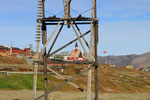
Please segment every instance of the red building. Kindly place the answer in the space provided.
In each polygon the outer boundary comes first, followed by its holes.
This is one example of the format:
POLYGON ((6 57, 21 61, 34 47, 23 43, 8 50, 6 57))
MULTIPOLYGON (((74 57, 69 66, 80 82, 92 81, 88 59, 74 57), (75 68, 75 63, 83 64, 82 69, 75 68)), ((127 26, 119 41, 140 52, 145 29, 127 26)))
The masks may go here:
POLYGON ((0 45, 0 52, 8 52, 16 54, 21 54, 30 55, 31 53, 31 49, 29 48, 24 48, 24 50, 16 47, 11 47, 0 45))
POLYGON ((10 51, 11 48, 6 46, 0 45, 0 52, 3 52, 10 51))

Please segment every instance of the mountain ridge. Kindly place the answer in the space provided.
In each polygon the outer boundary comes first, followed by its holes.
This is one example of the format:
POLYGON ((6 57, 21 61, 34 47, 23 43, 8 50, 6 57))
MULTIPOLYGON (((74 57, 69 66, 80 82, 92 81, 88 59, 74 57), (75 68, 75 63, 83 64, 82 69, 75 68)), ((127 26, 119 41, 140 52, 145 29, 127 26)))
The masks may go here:
POLYGON ((133 65, 135 68, 140 66, 145 67, 150 66, 150 52, 145 53, 139 55, 135 54, 127 55, 113 56, 115 55, 107 56, 98 56, 98 61, 99 63, 110 64, 114 64, 118 66, 123 67, 129 65, 133 65))

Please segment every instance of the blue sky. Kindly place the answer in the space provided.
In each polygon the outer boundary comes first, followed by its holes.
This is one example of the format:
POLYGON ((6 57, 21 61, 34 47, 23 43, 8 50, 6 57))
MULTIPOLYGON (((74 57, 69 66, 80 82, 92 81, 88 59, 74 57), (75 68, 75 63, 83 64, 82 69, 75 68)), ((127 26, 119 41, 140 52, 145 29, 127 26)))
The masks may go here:
MULTIPOLYGON (((99 23, 99 37, 98 54, 100 55, 104 55, 102 51, 107 50, 108 53, 105 55, 114 55, 137 54, 141 54, 150 51, 150 45, 149 47, 150 41, 150 0, 97 0, 98 13, 99 23)), ((37 0, 0 0, 1 1, 0 6, 0 44, 16 46, 21 48, 28 47, 29 44, 33 44, 35 49, 36 44, 35 43, 36 19, 37 7, 37 0)), ((46 11, 48 11, 54 14, 59 14, 57 15, 59 17, 63 15, 63 13, 58 13, 63 11, 63 7, 62 0, 46 0, 46 11)), ((91 8, 91 1, 93 0, 72 0, 71 7, 79 13, 81 13, 91 8)), ((74 34, 71 28, 67 31, 65 30, 66 26, 62 31, 61 36, 57 42, 56 45, 53 50, 57 49, 58 48, 62 45, 66 43, 70 40, 73 39, 74 34)), ((85 32, 91 27, 89 26, 80 26, 83 34, 85 32)), ((48 37, 54 28, 54 26, 48 26, 48 37)), ((73 47, 74 49, 74 43, 73 45, 65 49, 65 50, 70 51, 73 47)), ((85 13, 84 12, 83 16, 90 16, 90 11, 85 13)), ((76 12, 72 11, 72 16, 75 16, 74 17, 78 15, 76 12)), ((51 16, 51 14, 47 13, 46 12, 46 16, 51 16)), ((88 37, 87 35, 87 40, 89 41, 88 37)), ((81 49, 81 46, 78 47, 81 49)), ((40 49, 42 46, 41 44, 40 49)))

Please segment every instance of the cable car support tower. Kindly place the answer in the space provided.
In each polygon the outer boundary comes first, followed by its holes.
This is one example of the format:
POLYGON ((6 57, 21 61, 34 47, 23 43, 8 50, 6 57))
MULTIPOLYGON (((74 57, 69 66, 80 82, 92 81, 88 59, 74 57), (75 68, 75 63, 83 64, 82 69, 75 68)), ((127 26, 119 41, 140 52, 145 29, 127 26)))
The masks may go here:
POLYGON ((59 18, 55 16, 49 17, 45 17, 45 0, 39 0, 38 3, 38 16, 37 20, 36 37, 36 60, 34 63, 34 69, 33 88, 33 100, 39 100, 43 98, 45 98, 45 100, 48 100, 48 95, 52 92, 53 92, 57 89, 65 85, 65 84, 69 84, 73 86, 79 90, 80 91, 87 94, 87 100, 91 100, 91 85, 92 71, 92 67, 94 67, 94 77, 95 83, 94 81, 95 87, 95 96, 94 100, 98 100, 98 73, 97 54, 98 34, 98 24, 97 13, 96 0, 91 0, 92 4, 92 8, 91 17, 83 17, 80 15, 76 18, 71 17, 70 11, 71 7, 70 8, 71 2, 73 0, 64 0, 64 14, 62 18, 59 18), (78 40, 86 56, 86 60, 85 62, 77 61, 72 62, 70 61, 48 61, 47 59, 51 56, 52 56, 61 50, 65 48, 76 41, 78 40), (63 76, 53 70, 49 67, 48 67, 47 63, 54 63, 61 64, 65 63, 72 64, 88 64, 89 66, 78 74, 69 79, 64 78, 63 76), (69 29, 70 27, 73 29, 76 36, 76 38, 64 45, 58 49, 52 52, 51 52, 54 45, 64 25, 66 25, 69 29), (44 65, 44 73, 45 89, 45 93, 42 95, 38 97, 37 96, 37 80, 38 66, 40 65, 44 65), (50 90, 48 90, 48 80, 47 75, 48 77, 47 71, 49 70, 64 80, 65 81, 61 84, 50 90), (73 83, 71 81, 77 77, 81 75, 86 72, 88 72, 88 76, 87 91, 84 90, 73 83), (78 25, 87 25, 87 24, 91 25, 91 27, 88 31, 83 34, 82 34, 78 25), (47 25, 56 25, 55 29, 52 32, 48 38, 47 37, 47 25), (50 43, 52 43, 49 49, 48 44, 51 40, 53 36, 56 32, 59 27, 58 34, 57 32, 55 39, 50 43), (84 37, 84 36, 88 34, 90 34, 90 40, 88 45, 88 43, 84 37), (43 47, 40 52, 39 49, 40 42, 42 40, 43 47), (41 55, 42 54, 43 54, 43 58, 42 61, 40 60, 39 59, 41 55), (87 51, 84 45, 85 45, 87 46, 89 52, 87 52, 87 51), (80 40, 83 39, 85 43, 85 44, 80 40), (48 52, 47 50, 48 48, 48 52))

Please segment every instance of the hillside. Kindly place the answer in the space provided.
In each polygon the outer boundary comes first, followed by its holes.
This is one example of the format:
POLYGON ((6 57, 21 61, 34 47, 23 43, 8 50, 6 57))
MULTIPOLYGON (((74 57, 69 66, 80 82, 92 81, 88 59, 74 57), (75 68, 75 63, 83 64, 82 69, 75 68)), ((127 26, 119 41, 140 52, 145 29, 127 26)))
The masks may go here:
MULTIPOLYGON (((99 75, 99 89, 100 93, 137 93, 150 92, 150 72, 144 72, 126 69, 124 68, 118 68, 120 67, 111 68, 109 65, 101 64, 99 66, 98 77, 99 75)), ((0 77, 0 89, 32 89, 33 80, 33 76, 31 75, 20 75, 18 74, 9 76, 1 74, 0 77)), ((86 90, 87 84, 87 73, 86 73, 76 78, 78 79, 73 80, 73 82, 85 90, 86 90)), ((49 81, 49 89, 56 86, 64 81, 57 76, 55 75, 49 75, 48 79, 49 81)), ((68 79, 75 75, 73 73, 73 67, 84 67, 86 66, 70 65, 67 70, 68 70, 68 72, 62 75, 68 79)), ((67 84, 63 87, 57 90, 62 91, 73 91, 78 92, 78 90, 73 87, 72 86, 67 84)), ((43 89, 44 87, 44 82, 43 75, 39 75, 38 85, 38 89, 43 89)), ((93 70, 92 87, 92 91, 94 91, 94 68, 93 70)))
POLYGON ((141 66, 139 65, 146 66, 150 66, 150 52, 146 53, 143 54, 138 56, 131 61, 131 64, 135 66, 141 66))
POLYGON ((128 65, 132 65, 136 67, 140 66, 141 65, 144 67, 150 66, 150 52, 149 52, 139 55, 135 55, 137 54, 130 55, 116 56, 106 56, 104 57, 100 56, 99 55, 98 60, 100 63, 111 64, 115 64, 115 65, 123 67, 128 65))
POLYGON ((25 60, 14 57, 6 57, 0 56, 0 64, 26 64, 26 61, 25 60))
POLYGON ((132 59, 136 58, 138 55, 124 55, 120 56, 107 56, 103 57, 99 56, 98 58, 98 62, 106 64, 114 64, 118 66, 122 66, 120 67, 126 66, 131 64, 132 59))

